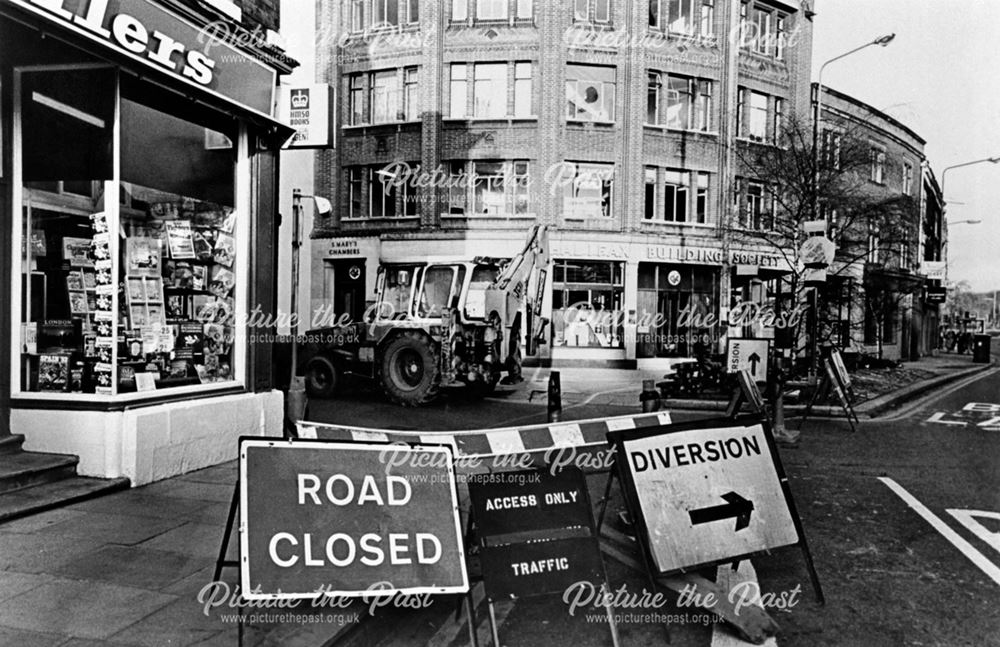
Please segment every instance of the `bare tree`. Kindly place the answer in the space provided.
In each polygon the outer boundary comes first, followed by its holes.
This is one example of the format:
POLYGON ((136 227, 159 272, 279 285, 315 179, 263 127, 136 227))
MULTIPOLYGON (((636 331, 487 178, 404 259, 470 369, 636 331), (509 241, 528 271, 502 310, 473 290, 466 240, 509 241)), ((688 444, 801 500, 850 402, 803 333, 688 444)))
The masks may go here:
MULTIPOLYGON (((863 281, 862 288, 874 290, 876 298, 869 298, 881 323, 892 310, 890 299, 904 300, 912 291, 901 282, 914 253, 920 206, 911 197, 893 193, 872 182, 874 169, 870 140, 861 125, 837 123, 822 136, 818 154, 813 154, 811 122, 793 117, 785 123, 776 143, 738 141, 733 147, 741 185, 734 217, 728 224, 731 241, 764 243, 785 259, 790 272, 784 277, 788 308, 806 303, 808 270, 803 269, 801 254, 805 222, 826 219, 830 237, 838 246, 834 262, 827 270, 828 286, 863 281), (872 278, 876 274, 865 272, 865 264, 886 270, 885 280, 872 278), (765 200, 757 201, 751 189, 765 193, 765 200)), ((819 293, 817 341, 833 342, 838 332, 839 320, 832 316, 829 300, 832 290, 828 288, 819 293)), ((802 318, 792 334, 797 357, 810 343, 802 318)))

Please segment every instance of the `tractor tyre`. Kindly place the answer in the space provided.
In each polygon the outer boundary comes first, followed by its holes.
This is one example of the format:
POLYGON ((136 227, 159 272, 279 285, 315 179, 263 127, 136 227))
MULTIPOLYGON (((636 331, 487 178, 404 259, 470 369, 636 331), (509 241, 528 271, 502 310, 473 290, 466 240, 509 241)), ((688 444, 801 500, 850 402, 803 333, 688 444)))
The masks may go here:
POLYGON ((413 407, 420 406, 431 401, 437 396, 440 389, 440 377, 434 343, 424 334, 419 332, 403 332, 385 346, 381 360, 381 382, 383 390, 389 399, 399 405, 413 407))
POLYGON ((305 369, 305 385, 307 393, 311 397, 323 399, 330 398, 336 393, 340 380, 340 370, 330 358, 323 355, 317 355, 308 362, 305 369))

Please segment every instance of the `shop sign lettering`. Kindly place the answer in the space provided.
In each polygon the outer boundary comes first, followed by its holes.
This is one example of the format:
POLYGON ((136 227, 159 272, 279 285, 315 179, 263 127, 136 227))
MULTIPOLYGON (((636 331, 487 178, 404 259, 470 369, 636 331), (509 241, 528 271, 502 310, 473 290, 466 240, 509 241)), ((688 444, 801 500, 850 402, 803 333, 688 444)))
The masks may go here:
POLYGON ((145 1, 122 3, 105 0, 91 0, 85 3, 62 0, 12 0, 13 3, 73 30, 155 68, 162 70, 188 83, 213 91, 264 114, 271 115, 275 75, 273 70, 229 45, 213 42, 199 49, 198 45, 204 41, 204 35, 197 27, 162 8, 145 1), (223 57, 211 58, 208 52, 212 46, 224 47, 223 57), (129 13, 113 11, 121 5, 128 6, 129 13))
POLYGON ((358 240, 354 239, 334 239, 330 244, 327 254, 327 256, 359 256, 361 253, 358 240))
POLYGON ((81 27, 129 52, 146 56, 151 61, 173 72, 178 73, 202 85, 206 85, 211 81, 216 63, 201 52, 187 49, 184 45, 168 35, 155 30, 151 32, 138 18, 122 12, 107 20, 108 0, 91 0, 83 13, 75 14, 65 8, 66 0, 30 0, 32 4, 48 11, 64 21, 81 27), (180 56, 174 58, 175 53, 180 56))

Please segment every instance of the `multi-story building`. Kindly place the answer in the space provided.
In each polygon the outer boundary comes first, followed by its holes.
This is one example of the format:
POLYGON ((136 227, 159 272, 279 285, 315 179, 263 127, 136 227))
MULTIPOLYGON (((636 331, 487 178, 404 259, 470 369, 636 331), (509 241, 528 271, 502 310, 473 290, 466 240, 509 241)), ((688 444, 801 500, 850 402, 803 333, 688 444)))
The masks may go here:
POLYGON ((315 193, 334 199, 334 214, 315 223, 312 244, 312 305, 359 317, 373 297, 377 263, 427 257, 512 256, 532 222, 552 226, 552 267, 545 290, 544 315, 552 320, 542 361, 634 366, 651 358, 690 355, 696 340, 717 351, 725 332, 717 325, 692 326, 682 310, 723 317, 734 293, 764 298, 766 284, 787 267, 772 245, 732 242, 731 228, 765 228, 771 208, 764 185, 742 175, 732 153, 735 145, 773 145, 786 118, 808 114, 812 16, 797 3, 766 0, 444 0, 319 0, 318 79, 336 87, 337 147, 317 154, 315 193))
POLYGON ((826 218, 839 250, 822 298, 829 340, 848 350, 891 359, 915 359, 937 348, 938 305, 926 299, 925 288, 930 284, 923 272, 928 264, 943 261, 942 226, 942 194, 924 154, 925 141, 908 127, 878 109, 830 88, 823 87, 823 113, 819 128, 820 156, 829 163, 844 170, 839 193, 831 204, 821 205, 821 214, 826 218))

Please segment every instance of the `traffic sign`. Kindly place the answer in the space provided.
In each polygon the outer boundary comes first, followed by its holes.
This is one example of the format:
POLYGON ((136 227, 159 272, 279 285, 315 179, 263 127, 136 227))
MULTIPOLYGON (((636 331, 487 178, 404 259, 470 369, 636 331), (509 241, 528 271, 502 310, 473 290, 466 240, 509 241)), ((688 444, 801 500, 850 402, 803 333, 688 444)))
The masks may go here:
POLYGON ((470 498, 478 530, 482 536, 495 536, 516 533, 575 527, 589 528, 592 516, 585 480, 581 469, 566 467, 555 474, 545 471, 532 470, 513 472, 497 472, 470 476, 468 481, 470 498))
POLYGON ((609 434, 616 446, 617 455, 631 509, 639 521, 652 562, 661 575, 744 557, 757 552, 801 543, 800 527, 764 424, 714 420, 683 425, 674 425, 651 431, 626 431, 609 434))
POLYGON ((459 593, 469 591, 460 525, 452 451, 444 446, 304 441, 283 441, 243 438, 240 447, 240 523, 242 596, 249 600, 316 598, 325 595, 364 596, 377 586, 381 594, 459 593))
POLYGON ((727 372, 736 373, 743 369, 749 369, 754 381, 766 383, 768 375, 768 363, 770 340, 762 339, 731 338, 727 339, 726 361, 727 372))

